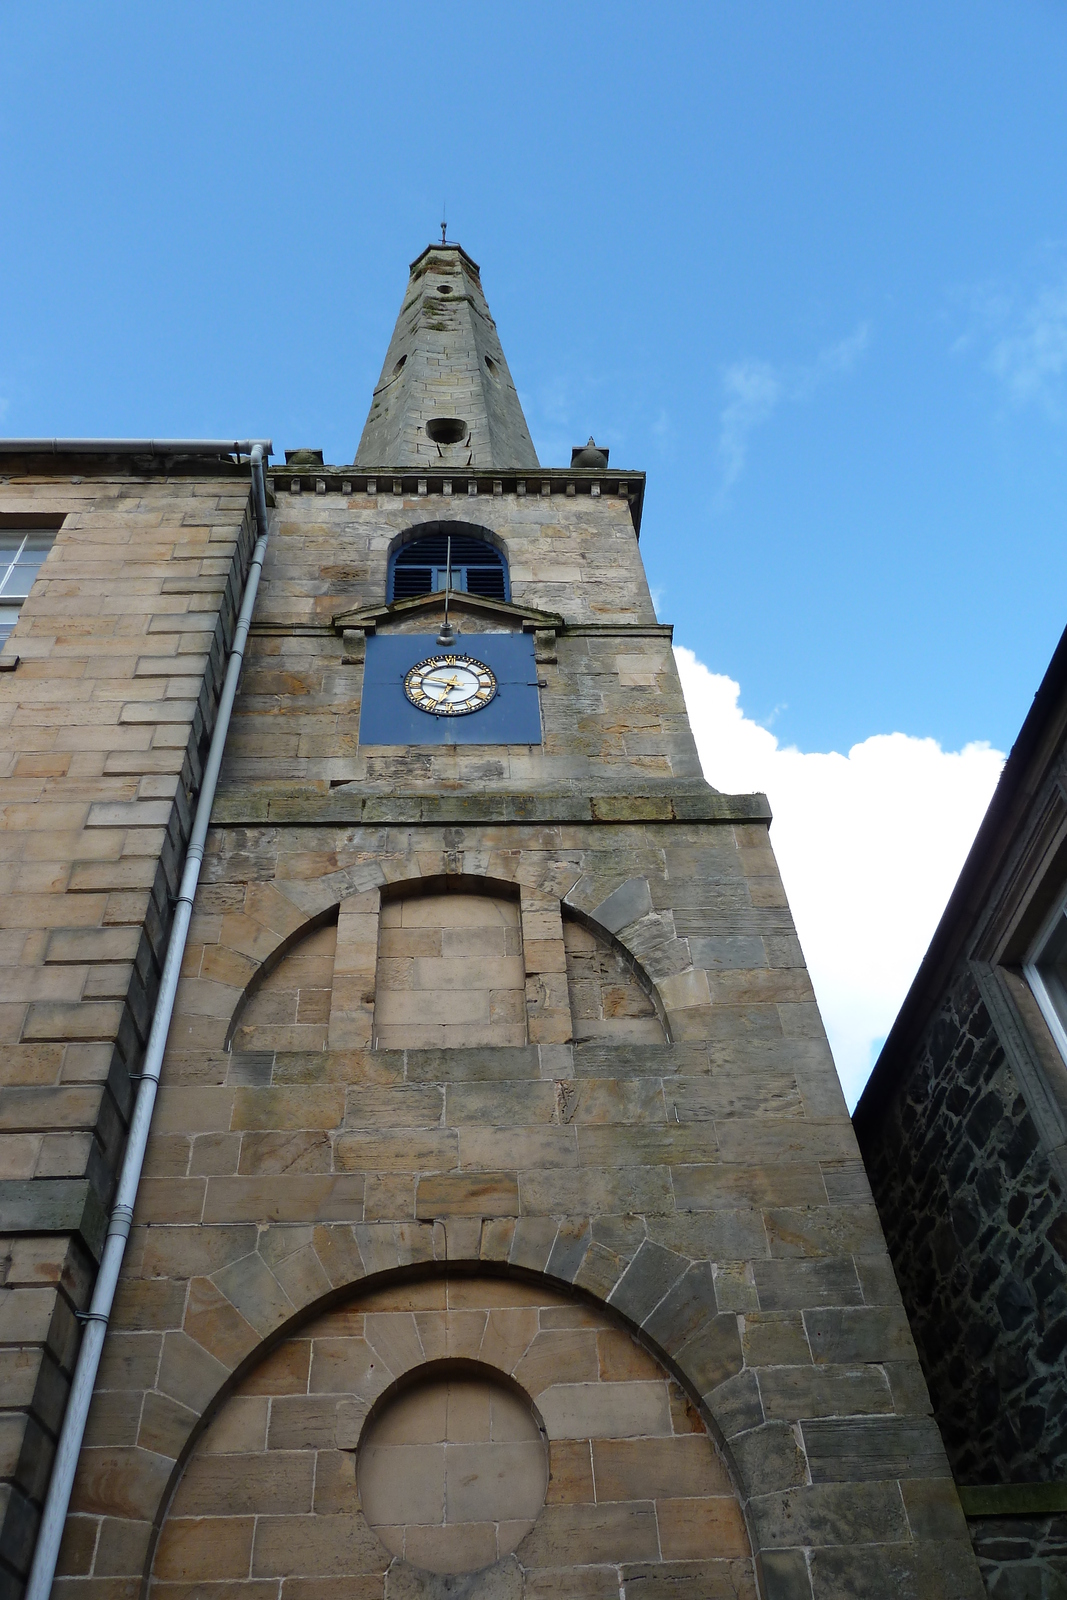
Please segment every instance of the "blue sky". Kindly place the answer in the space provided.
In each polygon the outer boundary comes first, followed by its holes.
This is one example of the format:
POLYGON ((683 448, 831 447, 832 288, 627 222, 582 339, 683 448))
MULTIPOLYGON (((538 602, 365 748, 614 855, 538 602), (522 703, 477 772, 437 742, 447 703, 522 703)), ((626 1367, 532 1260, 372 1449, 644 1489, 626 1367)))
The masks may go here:
POLYGON ((1052 0, 642 4, 316 4, 98 4, 6 7, 0 102, 5 173, 0 288, 0 430, 7 434, 261 434, 351 460, 412 258, 435 234, 444 200, 453 236, 482 263, 483 279, 542 459, 559 465, 592 431, 619 463, 649 471, 643 550, 662 616, 710 673, 737 682, 746 718, 806 752, 844 751, 879 734, 1008 749, 1067 617, 1067 117, 1067 7, 1052 0))
POLYGON ((845 746, 878 728, 902 727, 955 745, 978 736, 1009 743, 1066 618, 1067 329, 1067 7, 1051 1, 648 5, 330 4, 100 4, 6 7, 0 112, 6 172, 0 306, 0 425, 5 433, 273 433, 277 446, 312 443, 350 459, 412 257, 434 234, 445 199, 452 233, 476 256, 542 454, 555 463, 591 431, 650 477, 643 549, 664 613, 704 661, 739 678, 749 714, 807 746, 845 746), (1043 294, 1061 345, 1042 382, 1013 386, 1043 294))

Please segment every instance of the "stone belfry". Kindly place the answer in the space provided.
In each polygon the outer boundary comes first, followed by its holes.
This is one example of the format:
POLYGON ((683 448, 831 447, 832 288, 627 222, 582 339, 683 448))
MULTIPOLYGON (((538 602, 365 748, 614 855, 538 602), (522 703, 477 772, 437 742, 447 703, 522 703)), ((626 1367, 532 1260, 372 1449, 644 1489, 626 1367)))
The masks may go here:
MULTIPOLYGON (((638 547, 644 478, 589 442, 565 467, 540 467, 473 262, 457 245, 438 245, 417 259, 354 464, 331 467, 307 449, 272 471, 269 546, 190 932, 138 1203, 74 1485, 55 1594, 92 1600, 563 1600, 969 1596, 983 1592, 773 855, 765 798, 721 794, 702 778, 670 643, 651 602, 638 547)), ((45 1351, 57 1380, 23 1404, 44 1468, 17 1465, 9 1577, 24 1569, 100 1231, 68 1219, 72 1251, 19 1255, 19 1295, 47 1255, 51 1298, 18 1326, 45 1351)), ((52 947, 65 964, 121 958, 108 916, 165 916, 120 899, 120 843, 80 870, 79 926, 52 947)), ((163 495, 205 480, 174 466, 77 490, 89 520, 58 536, 53 561, 87 525, 103 543, 125 486, 159 530, 163 495)), ((152 635, 166 637, 167 595, 228 639, 226 600, 204 575, 162 591, 152 635)), ((229 520, 226 573, 248 563, 248 517, 236 470, 209 488, 229 520)), ((73 1056, 128 1096, 140 1035, 73 1056)), ((197 783, 180 756, 181 784, 159 785, 157 831, 197 783)), ((70 477, 34 460, 37 499, 70 501, 70 477)), ((157 748, 195 751, 192 666, 186 722, 157 748)), ((14 642, 45 636, 47 580, 14 642)), ((99 831, 134 828, 116 798, 95 819, 99 831)), ((154 695, 139 715, 165 728, 166 696, 154 695)), ((59 1022, 40 1012, 25 1038, 55 1037, 59 1022)), ((177 533, 157 565, 190 560, 177 533)))

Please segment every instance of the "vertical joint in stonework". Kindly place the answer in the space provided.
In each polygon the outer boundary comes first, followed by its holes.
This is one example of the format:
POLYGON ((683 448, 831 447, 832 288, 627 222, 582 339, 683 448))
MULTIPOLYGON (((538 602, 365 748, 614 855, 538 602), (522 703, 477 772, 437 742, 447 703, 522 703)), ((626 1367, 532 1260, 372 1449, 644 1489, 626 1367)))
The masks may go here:
POLYGON ((573 1031, 568 987, 561 905, 556 897, 522 886, 520 890, 520 910, 526 990, 528 1037, 530 1042, 540 1044, 570 1042, 573 1031))

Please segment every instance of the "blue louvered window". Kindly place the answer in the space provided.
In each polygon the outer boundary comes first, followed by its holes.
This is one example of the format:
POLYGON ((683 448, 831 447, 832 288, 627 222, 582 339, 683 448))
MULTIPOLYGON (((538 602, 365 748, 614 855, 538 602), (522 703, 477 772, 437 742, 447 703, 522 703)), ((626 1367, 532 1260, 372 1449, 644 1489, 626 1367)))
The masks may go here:
POLYGON ((492 544, 474 534, 462 524, 442 525, 402 546, 393 556, 390 567, 388 600, 392 602, 441 591, 445 588, 450 539, 451 543, 451 586, 453 590, 502 601, 510 600, 507 566, 502 553, 492 544))

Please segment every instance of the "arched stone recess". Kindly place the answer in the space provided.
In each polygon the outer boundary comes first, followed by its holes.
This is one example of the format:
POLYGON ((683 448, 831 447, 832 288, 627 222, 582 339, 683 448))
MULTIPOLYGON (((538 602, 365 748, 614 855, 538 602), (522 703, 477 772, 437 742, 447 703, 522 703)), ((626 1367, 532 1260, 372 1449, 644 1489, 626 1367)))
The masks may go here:
POLYGON ((640 963, 619 939, 582 912, 569 907, 562 923, 574 1041, 592 1040, 613 1041, 623 1044, 660 1044, 672 1042, 662 998, 640 963))
POLYGON ((669 1038, 678 1042, 708 1038, 713 1002, 706 970, 694 967, 689 941, 676 935, 673 910, 657 907, 649 876, 633 876, 620 883, 595 873, 583 874, 564 895, 566 909, 605 930, 629 953, 656 991, 664 1012, 669 1038))
MULTIPOLYGON (((609 1038, 625 1030, 609 1026, 598 1032, 573 1028, 574 950, 569 978, 563 914, 590 933, 618 966, 620 1014, 652 1020, 636 991, 647 996, 660 1029, 638 1043, 705 1037, 710 998, 706 973, 693 970, 687 940, 675 938, 671 915, 654 912, 647 878, 628 880, 588 909, 579 904, 582 870, 568 860, 527 863, 519 852, 465 850, 456 848, 375 862, 312 879, 248 884, 243 909, 224 918, 217 943, 192 946, 178 998, 171 1046, 242 1048, 420 1048, 444 1042, 410 1033, 400 1044, 390 1042, 394 1019, 379 1009, 377 1033, 375 1002, 383 937, 382 908, 418 898, 462 894, 518 906, 526 1018, 511 999, 513 975, 508 973, 498 1002, 500 1030, 489 1028, 485 1037, 463 1037, 457 1026, 454 1044, 565 1044, 576 1038, 609 1038), (328 935, 312 942, 312 935, 336 922, 331 992, 325 1038, 279 1034, 277 1043, 238 1040, 242 1027, 252 1029, 259 995, 264 1025, 321 1028, 322 991, 304 1000, 306 1023, 300 1020, 300 962, 326 963, 328 935)), ((392 1006, 398 982, 415 980, 392 966, 387 974, 392 1006)), ((398 913, 385 912, 390 929, 398 913)))
POLYGON ((528 1037, 521 905, 518 885, 467 874, 454 874, 395 883, 382 890, 374 1001, 373 1046, 378 1049, 439 1049, 525 1046, 528 1037))
POLYGON ((314 918, 278 944, 275 950, 259 965, 239 999, 230 1018, 225 1045, 226 1049, 242 1051, 321 1049, 326 1046, 338 934, 337 908, 332 908, 320 918, 314 918))
MULTIPOLYGON (((572 1329, 578 1302, 642 1347, 696 1406, 727 1467, 747 1517, 751 1497, 805 1482, 805 1452, 792 1427, 765 1414, 755 1374, 745 1369, 739 1316, 717 1310, 714 1263, 692 1259, 649 1238, 642 1219, 496 1215, 445 1216, 412 1223, 281 1225, 251 1230, 252 1250, 189 1282, 174 1324, 160 1336, 134 1340, 103 1369, 93 1405, 107 1418, 114 1403, 142 1417, 137 1445, 95 1445, 92 1416, 72 1501, 67 1540, 73 1564, 80 1550, 107 1552, 89 1559, 110 1561, 109 1576, 140 1576, 185 1464, 230 1396, 256 1393, 254 1373, 266 1359, 271 1371, 287 1371, 284 1350, 312 1321, 403 1283, 436 1283, 448 1275, 472 1277, 490 1297, 482 1311, 495 1309, 486 1282, 501 1284, 499 1305, 511 1305, 509 1281, 538 1285, 544 1303, 564 1297, 552 1328, 572 1329), (127 1379, 147 1363, 147 1388, 130 1393, 127 1379)), ((347 1449, 358 1443, 358 1424, 374 1396, 349 1393, 347 1449)), ((451 1358, 464 1353, 458 1333, 435 1351, 451 1358)), ((327 1430, 339 1426, 338 1402, 331 1401, 320 1421, 327 1430)), ((474 1327, 469 1306, 457 1307, 457 1328, 474 1327)), ((549 1363, 548 1376, 560 1381, 558 1364, 549 1363)), ((742 1583, 737 1595, 754 1593, 742 1583)))
POLYGON ((141 1542, 145 1596, 166 1600, 199 1585, 225 1583, 235 1600, 281 1581, 293 1595, 317 1584, 357 1581, 364 1599, 456 1594, 521 1596, 529 1583, 535 1592, 596 1592, 639 1578, 755 1600, 752 1548, 731 1463, 678 1364, 612 1306, 537 1274, 475 1273, 457 1270, 391 1273, 319 1303, 268 1345, 254 1348, 236 1378, 211 1397, 158 1502, 141 1542), (540 1449, 549 1467, 538 1480, 540 1449))

